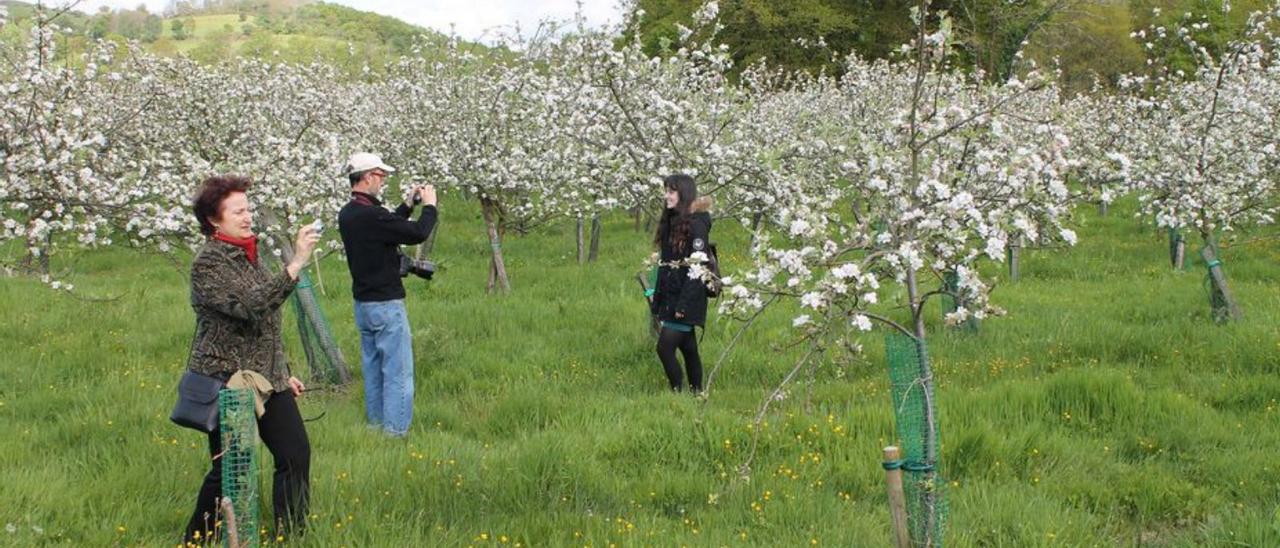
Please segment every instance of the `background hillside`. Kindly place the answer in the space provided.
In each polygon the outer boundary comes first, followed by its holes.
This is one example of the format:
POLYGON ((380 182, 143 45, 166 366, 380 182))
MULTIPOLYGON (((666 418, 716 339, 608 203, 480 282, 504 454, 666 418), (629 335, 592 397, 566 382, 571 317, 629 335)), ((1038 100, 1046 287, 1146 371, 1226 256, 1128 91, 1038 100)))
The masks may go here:
MULTIPOLYGON (((101 10, 93 15, 70 11, 57 16, 56 23, 70 30, 60 48, 64 52, 84 51, 88 41, 105 38, 122 42, 136 40, 153 52, 165 55, 186 54, 201 62, 213 63, 236 56, 282 59, 291 62, 324 61, 357 75, 367 65, 376 72, 390 59, 410 52, 418 40, 429 47, 443 45, 448 39, 445 35, 398 19, 328 3, 302 0, 253 0, 232 2, 211 0, 193 6, 191 2, 174 2, 162 14, 152 13, 143 6, 129 10, 101 10)), ((9 0, 0 0, 0 5, 8 8, 10 25, 0 31, 0 35, 16 39, 32 21, 34 4, 9 0)))
MULTIPOLYGON (((1114 88, 1122 75, 1148 70, 1142 44, 1130 35, 1154 25, 1169 26, 1185 18, 1206 22, 1194 38, 1214 53, 1242 34, 1249 13, 1264 6, 1263 0, 1047 0, 1002 2, 990 0, 935 0, 933 6, 948 13, 955 27, 954 66, 978 71, 999 82, 1018 72, 1027 60, 1061 69, 1061 85, 1075 93, 1095 87, 1114 88)), ((83 44, 91 39, 137 40, 156 53, 171 55, 183 53, 208 64, 235 56, 276 57, 293 62, 326 61, 354 74, 363 74, 366 63, 375 74, 387 59, 409 52, 417 38, 428 44, 442 44, 447 38, 441 33, 386 16, 313 0, 173 0, 163 13, 149 13, 144 6, 123 10, 103 9, 93 14, 67 12, 58 17, 58 23, 70 29, 65 51, 83 51, 83 44)), ((851 51, 870 58, 892 57, 910 37, 912 0, 786 0, 771 2, 724 0, 718 1, 720 30, 712 40, 729 46, 738 69, 762 59, 793 70, 841 72, 840 58, 851 51)), ((628 34, 637 33, 651 55, 667 54, 683 28, 699 28, 693 17, 704 0, 637 0, 638 13, 628 19, 628 34)), ((18 29, 31 18, 32 4, 13 0, 0 0, 18 29)), ((1193 59, 1177 52, 1168 52, 1172 66, 1191 73, 1193 59)), ((0 31, 12 38, 16 28, 0 31)))

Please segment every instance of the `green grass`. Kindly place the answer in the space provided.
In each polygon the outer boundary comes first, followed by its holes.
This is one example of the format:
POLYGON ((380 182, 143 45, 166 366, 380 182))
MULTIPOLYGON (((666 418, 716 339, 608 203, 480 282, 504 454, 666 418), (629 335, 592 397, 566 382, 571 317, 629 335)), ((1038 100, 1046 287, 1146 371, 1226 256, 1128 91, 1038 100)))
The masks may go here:
MULTIPOLYGON (((165 19, 165 35, 178 53, 189 53, 202 46, 207 46, 209 42, 218 42, 227 44, 228 51, 236 52, 250 39, 241 31, 245 24, 257 26, 256 19, 251 17, 245 21, 240 21, 238 15, 205 15, 179 18, 184 21, 195 20, 195 31, 183 40, 173 40, 171 31, 172 19, 165 19)), ((349 41, 324 36, 304 35, 272 34, 273 45, 278 49, 305 47, 317 52, 347 51, 349 41)))
MULTIPOLYGON (((363 426, 360 381, 345 390, 315 391, 302 399, 303 416, 324 418, 307 424, 313 446, 313 518, 302 546, 810 545, 887 546, 890 536, 879 456, 893 432, 881 336, 873 332, 857 363, 823 364, 810 388, 801 383, 769 416, 749 482, 736 473, 750 444, 749 425, 762 398, 792 364, 786 309, 767 315, 718 374, 708 403, 669 393, 645 329, 646 312, 632 275, 648 252, 648 235, 635 233, 625 217, 607 221, 599 264, 574 264, 571 223, 506 244, 515 292, 504 297, 483 294, 487 248, 477 210, 470 204, 446 202, 436 256, 447 266, 434 283, 407 280, 417 366, 415 423, 407 441, 388 440, 363 426)), ((1211 324, 1202 265, 1171 272, 1162 233, 1140 227, 1124 203, 1104 219, 1084 212, 1077 249, 1027 251, 1020 283, 1002 282, 993 299, 1010 311, 972 334, 950 333, 931 323, 950 511, 946 543, 958 546, 1280 546, 1280 403, 1280 294, 1276 289, 1280 248, 1274 241, 1225 248, 1224 263, 1247 319, 1228 327, 1211 324)), ((193 327, 184 274, 162 260, 119 249, 55 256, 54 267, 76 265, 79 292, 118 300, 88 303, 19 278, 0 279, 0 523, 13 524, 16 532, 0 531, 0 544, 166 545, 177 542, 207 460, 202 436, 166 421, 193 327)), ((333 255, 323 262, 324 306, 347 359, 359 362, 345 265, 333 255)), ((725 222, 715 229, 727 270, 740 266, 744 235, 725 222)), ((710 365, 736 327, 720 321, 708 329, 702 351, 710 365)), ((290 318, 291 360, 300 359, 290 318)))

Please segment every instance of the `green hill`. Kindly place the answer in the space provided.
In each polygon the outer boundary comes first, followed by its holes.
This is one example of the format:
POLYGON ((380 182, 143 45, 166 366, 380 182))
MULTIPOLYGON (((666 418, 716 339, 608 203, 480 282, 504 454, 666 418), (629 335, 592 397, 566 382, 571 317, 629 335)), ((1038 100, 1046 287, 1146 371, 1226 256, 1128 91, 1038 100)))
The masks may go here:
MULTIPOLYGON (((186 54, 199 61, 211 63, 237 56, 276 58, 291 62, 323 61, 358 74, 367 63, 374 71, 396 56, 409 53, 416 42, 440 45, 449 39, 443 34, 390 17, 323 2, 286 1, 204 2, 216 7, 160 15, 148 12, 144 6, 129 10, 103 10, 90 14, 71 11, 58 15, 54 23, 71 30, 62 46, 64 51, 83 51, 90 41, 104 38, 121 42, 138 41, 152 52, 164 55, 186 54)), ((8 11, 8 24, 0 32, 0 39, 19 40, 34 21, 34 5, 12 0, 0 0, 8 11)))

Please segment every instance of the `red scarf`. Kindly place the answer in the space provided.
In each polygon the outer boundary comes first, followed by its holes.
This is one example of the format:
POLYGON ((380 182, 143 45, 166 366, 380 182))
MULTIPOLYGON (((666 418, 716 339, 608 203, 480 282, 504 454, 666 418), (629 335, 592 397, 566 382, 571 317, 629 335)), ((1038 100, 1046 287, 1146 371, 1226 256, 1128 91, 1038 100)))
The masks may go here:
POLYGON ((256 235, 251 235, 246 238, 235 238, 220 232, 215 232, 213 238, 236 246, 241 248, 245 251, 250 263, 256 265, 258 256, 257 251, 257 240, 256 235))

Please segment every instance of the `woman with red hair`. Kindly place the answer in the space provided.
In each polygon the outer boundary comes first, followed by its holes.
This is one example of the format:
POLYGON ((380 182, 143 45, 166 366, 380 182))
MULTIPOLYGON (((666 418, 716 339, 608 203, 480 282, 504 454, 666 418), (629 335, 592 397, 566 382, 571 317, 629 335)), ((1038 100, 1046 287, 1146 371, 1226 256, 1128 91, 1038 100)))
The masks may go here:
MULTIPOLYGON (((301 532, 306 515, 309 498, 310 443, 295 399, 305 388, 289 371, 282 344, 280 307, 295 287, 300 270, 308 263, 320 235, 310 225, 297 232, 293 258, 280 273, 272 273, 260 261, 251 208, 246 193, 251 184, 248 178, 236 176, 215 176, 204 180, 193 201, 193 211, 207 240, 195 257, 191 271, 191 303, 196 315, 196 332, 187 368, 193 371, 225 380, 239 370, 253 371, 270 382, 272 390, 258 419, 259 435, 274 458, 273 511, 278 535, 301 532)), ((217 501, 221 494, 221 435, 217 428, 207 436, 212 465, 201 486, 194 511, 185 530, 184 543, 211 543, 217 535, 217 501)))

